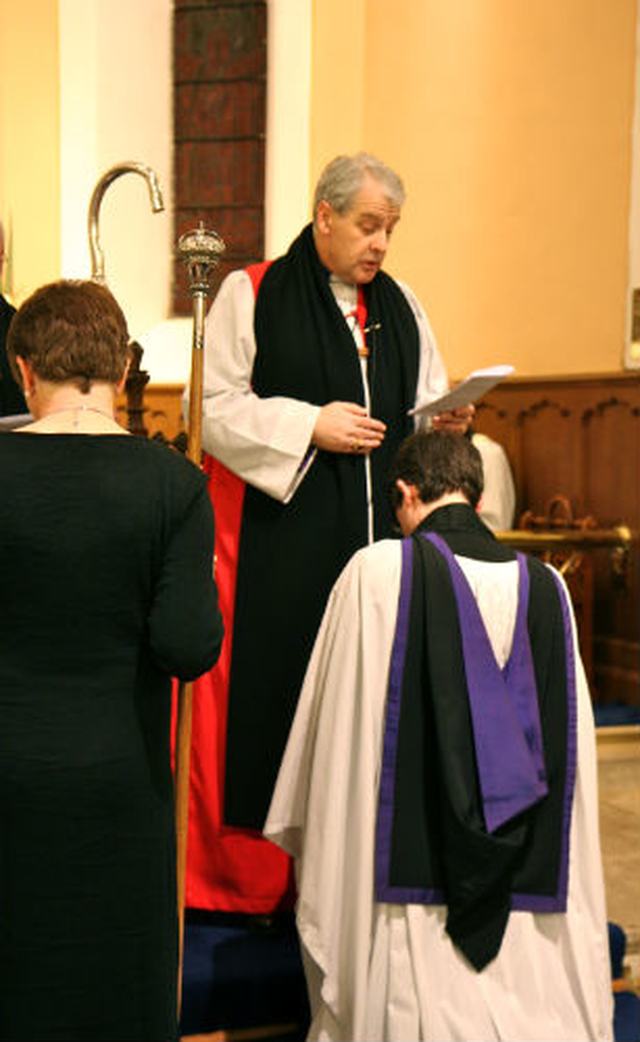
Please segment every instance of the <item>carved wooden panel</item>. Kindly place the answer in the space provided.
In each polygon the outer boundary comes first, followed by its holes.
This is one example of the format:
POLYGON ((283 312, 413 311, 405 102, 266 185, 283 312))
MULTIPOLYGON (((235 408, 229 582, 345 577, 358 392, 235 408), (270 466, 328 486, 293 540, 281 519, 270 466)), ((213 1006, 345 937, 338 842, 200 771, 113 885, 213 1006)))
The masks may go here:
POLYGON ((557 394, 539 396, 527 406, 519 409, 516 416, 518 453, 519 496, 521 505, 536 512, 543 511, 549 498, 549 489, 564 493, 569 498, 578 514, 582 513, 581 503, 577 500, 578 486, 577 475, 580 464, 580 444, 573 411, 561 402, 557 394), (562 451, 549 451, 550 446, 562 447, 562 451))
MULTIPOLYGON (((539 515, 554 496, 561 494, 569 499, 575 517, 593 516, 602 528, 625 524, 637 531, 640 527, 640 375, 623 372, 581 377, 525 379, 514 378, 495 388, 477 407, 476 428, 502 443, 512 465, 518 498, 517 514, 530 510, 539 515)), ((639 649, 639 556, 637 543, 631 552, 622 583, 615 573, 608 550, 593 551, 593 647, 585 656, 588 660, 593 652, 593 685, 598 699, 640 704, 638 659, 639 649)))
MULTIPOLYGON (((170 384, 156 385, 150 384, 145 388, 144 401, 144 422, 149 438, 161 433, 167 441, 173 442, 178 434, 185 431, 185 427, 182 417, 182 396, 184 388, 182 384, 170 384)), ((122 395, 117 402, 117 419, 123 426, 127 426, 126 396, 122 395)))
POLYGON ((584 446, 584 470, 582 478, 585 498, 597 508, 600 520, 607 525, 620 523, 626 519, 638 518, 638 476, 640 472, 640 427, 638 401, 634 403, 631 397, 625 398, 618 393, 605 397, 593 405, 587 405, 582 414, 582 428, 581 435, 584 446))

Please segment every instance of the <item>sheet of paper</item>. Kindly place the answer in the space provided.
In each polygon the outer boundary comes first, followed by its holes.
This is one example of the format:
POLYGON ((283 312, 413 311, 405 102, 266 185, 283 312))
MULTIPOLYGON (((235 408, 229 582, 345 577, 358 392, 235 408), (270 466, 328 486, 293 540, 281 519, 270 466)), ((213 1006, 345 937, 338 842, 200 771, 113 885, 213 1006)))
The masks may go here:
POLYGON ((420 402, 413 409, 409 411, 409 415, 432 417, 475 402, 496 385, 514 372, 514 367, 510 365, 498 365, 472 371, 467 377, 452 390, 437 398, 420 402))

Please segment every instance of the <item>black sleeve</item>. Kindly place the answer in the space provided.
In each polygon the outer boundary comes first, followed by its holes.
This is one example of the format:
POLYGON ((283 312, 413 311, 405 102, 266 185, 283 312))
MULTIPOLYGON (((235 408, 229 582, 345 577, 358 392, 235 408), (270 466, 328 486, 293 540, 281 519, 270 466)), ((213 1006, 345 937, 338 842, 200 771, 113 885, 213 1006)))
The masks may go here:
POLYGON ((203 480, 186 502, 181 516, 174 525, 165 549, 149 615, 149 640, 152 654, 159 666, 171 675, 183 680, 191 680, 210 669, 219 658, 224 632, 222 617, 218 605, 217 589, 213 573, 214 515, 206 487, 203 480))

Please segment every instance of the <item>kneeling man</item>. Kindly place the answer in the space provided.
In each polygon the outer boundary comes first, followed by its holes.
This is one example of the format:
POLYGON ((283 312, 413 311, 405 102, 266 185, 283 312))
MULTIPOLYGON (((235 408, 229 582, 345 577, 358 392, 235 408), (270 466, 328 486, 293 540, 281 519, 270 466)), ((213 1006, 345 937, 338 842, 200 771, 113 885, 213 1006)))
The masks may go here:
POLYGON ((444 432, 419 433, 405 440, 391 468, 390 491, 404 540, 383 540, 356 553, 332 591, 314 649, 265 828, 266 835, 294 856, 299 894, 297 916, 312 1010, 310 1038, 358 1040, 604 1040, 612 1038, 612 1007, 598 819, 595 737, 590 700, 579 655, 570 601, 561 577, 547 565, 501 545, 479 518, 476 510, 482 493, 482 462, 470 440, 444 432))

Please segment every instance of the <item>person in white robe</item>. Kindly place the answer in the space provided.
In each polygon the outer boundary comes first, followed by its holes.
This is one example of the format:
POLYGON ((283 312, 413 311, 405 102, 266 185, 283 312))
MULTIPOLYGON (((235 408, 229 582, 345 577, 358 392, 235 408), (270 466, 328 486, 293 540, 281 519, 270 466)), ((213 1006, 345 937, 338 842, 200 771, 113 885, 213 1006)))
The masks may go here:
MULTIPOLYGON (((511 911, 497 955, 478 973, 447 934, 447 904, 391 903, 376 900, 376 831, 388 683, 398 617, 403 541, 386 539, 357 552, 340 575, 332 591, 314 647, 265 826, 264 834, 294 857, 298 892, 296 915, 311 1006, 310 1039, 399 1042, 411 1040, 529 1040, 539 1042, 612 1039, 612 1007, 602 865, 599 839, 595 734, 589 694, 579 654, 570 605, 566 618, 570 635, 566 658, 575 661, 576 736, 575 783, 568 835, 568 880, 564 913, 511 911)), ((496 661, 501 668, 509 657, 514 631, 519 581, 516 561, 501 558, 496 539, 494 553, 462 555, 455 556, 477 603, 496 661)), ((448 518, 470 512, 469 500, 455 484, 429 501, 421 500, 415 472, 398 465, 394 482, 399 503, 397 514, 404 536, 425 525, 449 538, 448 518)), ((453 438, 476 452, 467 439, 455 435, 418 433, 408 440, 453 438)), ((560 576, 551 570, 568 607, 568 597, 560 576)))
POLYGON ((516 495, 512 471, 506 452, 501 444, 483 433, 474 431, 471 436, 473 443, 478 450, 482 459, 484 475, 484 487, 480 511, 481 518, 493 532, 500 532, 512 529, 514 525, 516 505, 516 495))

